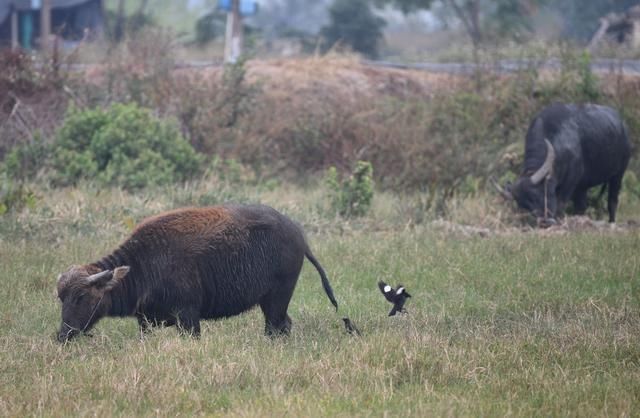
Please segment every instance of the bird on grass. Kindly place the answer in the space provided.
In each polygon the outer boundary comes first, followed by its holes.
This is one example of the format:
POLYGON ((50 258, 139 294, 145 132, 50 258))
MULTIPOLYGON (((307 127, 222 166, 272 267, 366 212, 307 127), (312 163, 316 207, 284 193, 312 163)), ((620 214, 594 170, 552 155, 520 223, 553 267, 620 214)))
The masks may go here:
POLYGON ((345 326, 346 332, 351 335, 360 336, 361 334, 360 332, 351 321, 348 317, 344 317, 341 319, 343 319, 345 326))
POLYGON ((407 311, 403 308, 407 298, 411 297, 411 296, 402 285, 399 285, 397 290, 393 288, 389 285, 382 281, 378 281, 378 286, 386 299, 394 305, 388 316, 394 316, 398 312, 405 312, 407 311))

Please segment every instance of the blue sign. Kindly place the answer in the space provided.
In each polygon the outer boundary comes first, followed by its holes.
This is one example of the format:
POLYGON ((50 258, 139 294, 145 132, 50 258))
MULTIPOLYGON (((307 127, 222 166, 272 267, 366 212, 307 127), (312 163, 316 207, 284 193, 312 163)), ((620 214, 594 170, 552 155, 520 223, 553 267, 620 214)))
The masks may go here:
MULTIPOLYGON (((240 14, 244 17, 253 15, 257 13, 258 6, 256 0, 240 0, 239 5, 239 10, 240 14)), ((232 8, 232 0, 218 0, 218 9, 227 12, 231 12, 232 8)))
POLYGON ((240 0, 240 14, 243 16, 249 16, 253 15, 257 13, 257 7, 258 9, 257 2, 254 0, 240 0))

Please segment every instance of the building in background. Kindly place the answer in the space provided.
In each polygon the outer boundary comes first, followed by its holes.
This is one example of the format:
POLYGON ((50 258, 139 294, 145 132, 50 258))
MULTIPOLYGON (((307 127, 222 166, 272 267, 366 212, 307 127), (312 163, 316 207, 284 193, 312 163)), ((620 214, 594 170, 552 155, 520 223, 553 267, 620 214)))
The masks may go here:
MULTIPOLYGON (((103 0, 49 0, 51 7, 51 33, 62 39, 63 43, 74 43, 82 39, 86 33, 94 36, 102 34, 104 26, 104 15, 103 0)), ((40 33, 42 0, 0 0, 0 47, 20 46, 27 50, 38 48, 40 33)))
POLYGON ((614 44, 623 44, 633 49, 640 49, 640 4, 629 9, 624 13, 610 13, 600 19, 600 27, 591 40, 590 47, 593 48, 598 46, 603 43, 614 44))

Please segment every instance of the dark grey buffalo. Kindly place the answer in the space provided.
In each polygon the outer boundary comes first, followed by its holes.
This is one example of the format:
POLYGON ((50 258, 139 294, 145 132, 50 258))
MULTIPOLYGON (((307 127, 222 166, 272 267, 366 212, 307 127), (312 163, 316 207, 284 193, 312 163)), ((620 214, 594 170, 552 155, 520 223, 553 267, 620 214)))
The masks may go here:
POLYGON ((524 167, 521 175, 513 185, 509 185, 501 191, 506 197, 515 199, 520 208, 530 211, 537 218, 540 225, 548 225, 555 222, 556 218, 562 214, 564 205, 572 199, 576 214, 583 214, 587 207, 587 190, 602 184, 602 193, 608 186, 608 209, 610 222, 615 222, 618 198, 623 176, 629 161, 631 150, 626 128, 618 112, 609 107, 591 104, 580 105, 568 104, 553 104, 543 109, 533 120, 528 130, 525 141, 524 167))
POLYGON ((200 320, 221 318, 236 315, 259 304, 265 316, 265 332, 270 335, 290 332, 291 322, 287 311, 305 256, 319 272, 323 287, 331 302, 337 308, 337 303, 324 270, 310 251, 300 227, 291 220, 270 207, 225 205, 215 207, 179 209, 144 220, 120 246, 109 255, 93 263, 74 267, 59 276, 57 284, 58 295, 62 303, 62 322, 58 336, 61 342, 89 329, 101 318, 107 316, 117 317, 136 316, 142 331, 155 324, 177 325, 182 330, 196 335, 200 334, 200 320))

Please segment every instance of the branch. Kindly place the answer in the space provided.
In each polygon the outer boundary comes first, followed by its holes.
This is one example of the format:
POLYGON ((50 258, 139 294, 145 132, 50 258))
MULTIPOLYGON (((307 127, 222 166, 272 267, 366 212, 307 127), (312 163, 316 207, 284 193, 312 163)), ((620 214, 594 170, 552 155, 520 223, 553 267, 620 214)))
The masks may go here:
POLYGON ((473 28, 462 8, 455 0, 445 0, 453 9, 458 18, 461 20, 470 37, 473 39, 473 32, 474 34, 473 28))

